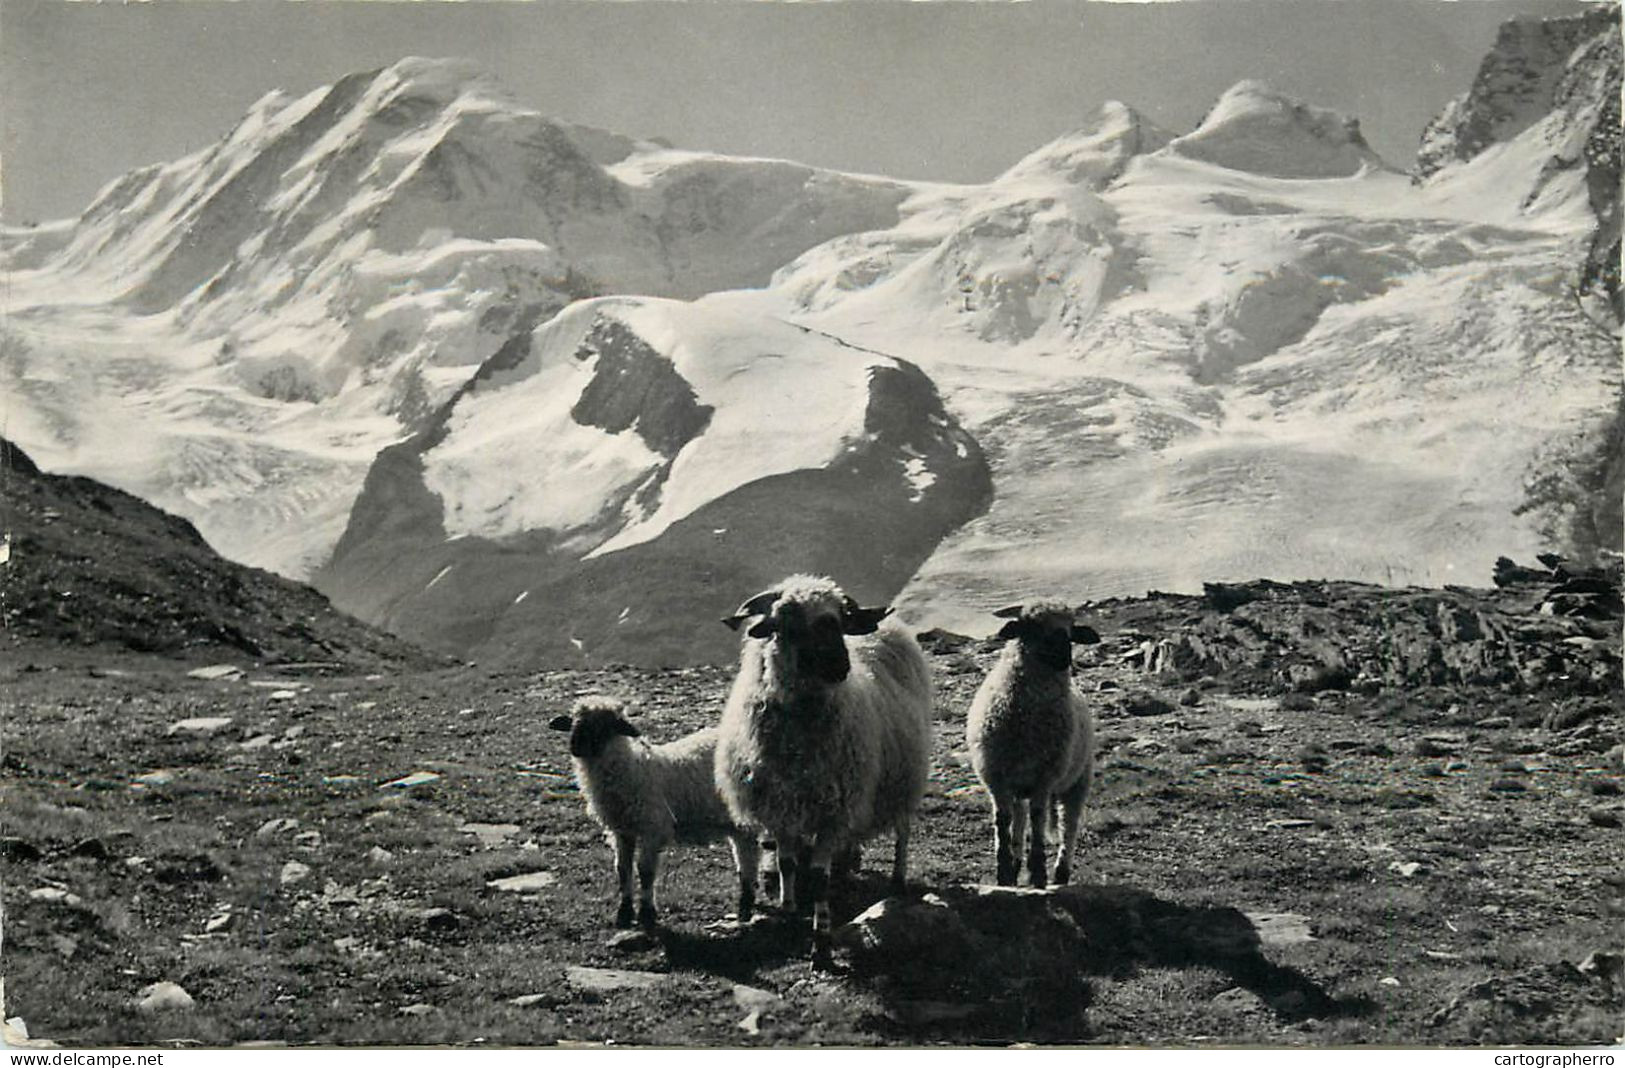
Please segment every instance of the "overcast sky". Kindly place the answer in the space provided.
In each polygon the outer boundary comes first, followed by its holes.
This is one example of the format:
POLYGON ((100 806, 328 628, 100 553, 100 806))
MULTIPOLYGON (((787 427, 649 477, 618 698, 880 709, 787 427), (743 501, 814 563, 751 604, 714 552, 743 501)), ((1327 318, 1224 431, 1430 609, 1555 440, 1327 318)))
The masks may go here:
POLYGON ((1141 4, 1038 0, 1025 4, 875 0, 805 3, 538 0, 530 3, 213 2, 71 3, 60 0, 0 0, 0 153, 6 222, 76 215, 106 181, 131 168, 194 151, 224 134, 252 101, 274 87, 300 93, 354 71, 383 67, 405 55, 464 56, 491 71, 522 102, 551 115, 699 149, 768 156, 908 178, 984 181, 1049 139, 1081 126, 1104 100, 1121 99, 1177 133, 1189 129, 1223 89, 1243 78, 1262 78, 1282 91, 1359 117, 1371 145, 1394 164, 1409 165, 1422 126, 1451 96, 1466 89, 1501 20, 1523 13, 1565 14, 1582 8, 1579 0, 1218 0, 1141 4))

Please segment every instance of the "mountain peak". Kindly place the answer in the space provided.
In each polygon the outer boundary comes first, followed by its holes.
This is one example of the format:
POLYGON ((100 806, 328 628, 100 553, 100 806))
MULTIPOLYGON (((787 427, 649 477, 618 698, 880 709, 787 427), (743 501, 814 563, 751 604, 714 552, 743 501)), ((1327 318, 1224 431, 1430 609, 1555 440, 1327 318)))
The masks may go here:
POLYGON ((1619 5, 1605 5, 1574 15, 1545 18, 1525 15, 1502 23, 1495 44, 1483 60, 1470 89, 1450 101, 1423 131, 1415 172, 1424 179, 1453 163, 1471 160, 1492 144, 1509 141, 1550 113, 1563 79, 1581 45, 1601 35, 1619 38, 1619 5))
POLYGON ((1194 131, 1171 142, 1170 149, 1180 155, 1232 169, 1285 178, 1326 178, 1351 177, 1364 170, 1386 167, 1364 140, 1357 120, 1328 109, 1304 103, 1277 91, 1260 80, 1242 80, 1224 93, 1194 131))
POLYGON ((373 82, 381 88, 386 87, 395 94, 429 98, 446 104, 465 92, 472 91, 484 96, 507 100, 509 94, 486 70, 474 62, 460 58, 408 56, 379 71, 373 82))
POLYGON ((1026 156, 1005 172, 1000 181, 1030 178, 1042 175, 1058 176, 1069 183, 1101 188, 1117 177, 1131 158, 1160 149, 1171 140, 1172 135, 1153 124, 1129 105, 1113 100, 1103 104, 1090 123, 1079 129, 1055 139, 1026 156))

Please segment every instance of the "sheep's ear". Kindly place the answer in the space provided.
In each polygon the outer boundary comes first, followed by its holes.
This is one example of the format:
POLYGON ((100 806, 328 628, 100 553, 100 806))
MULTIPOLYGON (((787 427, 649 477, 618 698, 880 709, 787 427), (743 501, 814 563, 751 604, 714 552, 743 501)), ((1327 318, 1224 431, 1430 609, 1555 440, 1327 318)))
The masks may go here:
POLYGON ((1024 630, 1022 623, 1019 619, 1011 619, 1002 626, 995 636, 1002 639, 1012 639, 1020 637, 1024 630))
POLYGON ((771 617, 763 617, 746 632, 751 638, 763 639, 770 637, 776 633, 776 625, 771 617))
POLYGON ((874 633, 882 620, 892 612, 891 606, 873 607, 866 608, 858 606, 854 601, 843 609, 842 620, 844 633, 851 635, 862 635, 874 633))
POLYGON ((1024 607, 1021 603, 1017 603, 995 610, 992 614, 996 617, 1001 618, 1014 619, 1019 617, 1022 613, 1024 607))
POLYGON ((641 736, 641 732, 634 725, 622 718, 618 718, 615 722, 615 729, 616 733, 630 737, 636 738, 641 736))
POLYGON ((553 730, 567 732, 572 729, 572 721, 570 715, 566 714, 561 714, 553 718, 549 723, 549 727, 553 730))
POLYGON ((1073 644, 1098 644, 1101 640, 1099 633, 1093 628, 1084 624, 1074 622, 1071 627, 1069 635, 1073 644))

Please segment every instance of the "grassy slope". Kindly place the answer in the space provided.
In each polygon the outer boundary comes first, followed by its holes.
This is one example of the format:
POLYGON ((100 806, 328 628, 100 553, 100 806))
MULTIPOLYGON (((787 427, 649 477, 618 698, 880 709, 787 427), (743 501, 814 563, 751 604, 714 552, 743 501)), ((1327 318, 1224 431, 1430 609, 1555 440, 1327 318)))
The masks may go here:
MULTIPOLYGON (((1132 637, 1109 637, 1080 656, 1086 686, 1119 685, 1100 695, 1103 783, 1085 829, 1083 883, 1143 891, 1169 906, 1304 914, 1315 940, 1263 949, 1269 963, 1300 973, 1342 1007, 1320 1019, 1231 990, 1239 978, 1198 957, 1170 965, 1127 949, 1087 964, 1090 1003, 1076 1024, 1014 1020, 980 1030, 905 1023, 864 983, 808 977, 802 926, 767 923, 738 935, 706 928, 732 905, 726 848, 677 853, 664 876, 666 946, 628 956, 606 946, 613 909, 609 856, 572 787, 562 737, 545 729, 546 717, 583 691, 602 690, 639 698, 646 735, 664 739, 714 718, 729 680, 725 669, 489 674, 470 669, 296 681, 297 696, 273 700, 271 686, 192 680, 166 660, 26 646, 0 668, 5 717, 4 873, 6 1016, 22 1015, 34 1034, 73 1044, 278 1041, 327 1044, 604 1042, 670 1044, 877 1044, 1058 1039, 1107 1043, 1401 1044, 1607 1041, 1617 1032, 1618 992, 1546 966, 1616 945, 1621 906, 1619 831, 1591 823, 1590 810, 1618 802, 1617 693, 1596 702, 1454 688, 1307 697, 1196 687, 1155 680, 1121 656, 1132 637), (654 989, 593 994, 572 989, 563 970, 579 964, 670 972, 654 989), (192 1012, 150 1018, 131 1007, 137 990, 162 978, 180 982, 198 1001, 192 1012), (749 1035, 730 990, 737 980, 784 996, 749 1035), (530 898, 489 890, 488 879, 530 870, 550 870, 558 881, 530 898), (169 723, 204 714, 234 717, 212 738, 165 733, 169 723), (1538 725, 1548 711, 1592 707, 1602 718, 1563 733, 1538 725), (1429 1019, 1455 995, 1492 978, 1500 998, 1470 1000, 1437 1027, 1429 1019), (459 827, 468 821, 519 825, 505 844, 487 847, 459 827), (379 784, 422 768, 443 778, 403 792, 379 784), (290 859, 312 868, 304 881, 282 886, 278 875, 290 859), (174 773, 168 785, 132 786, 132 778, 160 768, 174 773), (1421 736, 1443 729, 1455 735, 1446 756, 1421 736), (299 819, 297 828, 256 835, 274 816, 299 819), (70 890, 81 903, 40 900, 34 890, 70 890), (230 911, 228 927, 205 934, 208 917, 230 911), (1473 727, 1499 712, 1511 725, 1473 727), (526 1008, 507 999, 542 994, 526 1008), (1504 779, 1524 790, 1491 792, 1504 779)), ((935 656, 940 730, 912 868, 920 886, 976 881, 992 874, 985 803, 963 754, 963 713, 990 654, 974 650, 935 656)), ((849 917, 883 892, 871 871, 836 902, 849 917)))

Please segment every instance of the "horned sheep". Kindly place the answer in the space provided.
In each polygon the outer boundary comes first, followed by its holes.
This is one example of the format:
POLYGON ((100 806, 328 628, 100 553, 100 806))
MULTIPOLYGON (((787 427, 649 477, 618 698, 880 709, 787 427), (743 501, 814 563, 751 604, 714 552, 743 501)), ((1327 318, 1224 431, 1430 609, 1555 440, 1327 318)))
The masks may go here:
POLYGON ((829 876, 833 859, 886 830, 895 835, 891 882, 897 890, 905 884, 911 822, 925 787, 931 741, 932 692, 927 662, 912 635, 891 621, 881 625, 890 608, 863 608, 828 578, 796 575, 746 601, 725 623, 744 632, 739 669, 723 712, 716 755, 716 782, 735 821, 770 833, 777 843, 781 909, 795 911, 799 857, 811 858, 804 891, 813 903, 813 961, 821 968, 830 962, 829 876))
POLYGON ((1033 841, 1025 854, 1031 885, 1045 887, 1046 826, 1055 803, 1061 808, 1061 840, 1053 881, 1063 885, 1070 879, 1083 807, 1089 793, 1093 774, 1093 727, 1089 710, 1072 685, 1072 642, 1094 639, 1093 632, 1074 623, 1073 610, 1059 603, 1043 602, 1000 609, 995 615, 1007 619, 998 636, 1011 639, 974 697, 967 719, 966 740, 973 768, 991 796, 995 833, 996 877, 1000 885, 1015 885, 1030 815, 1033 841))
POLYGON ((603 827, 614 852, 620 896, 616 925, 629 928, 633 921, 633 867, 635 855, 641 898, 636 920, 647 928, 658 924, 655 884, 663 850, 672 843, 697 844, 729 838, 739 878, 738 916, 741 923, 749 919, 754 907, 759 851, 755 835, 735 824, 715 785, 714 770, 718 733, 712 727, 654 747, 641 739, 639 729, 627 720, 622 702, 602 697, 577 700, 570 715, 555 716, 549 726, 570 733, 569 748, 590 814, 603 827))

